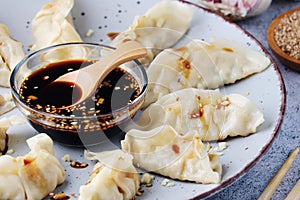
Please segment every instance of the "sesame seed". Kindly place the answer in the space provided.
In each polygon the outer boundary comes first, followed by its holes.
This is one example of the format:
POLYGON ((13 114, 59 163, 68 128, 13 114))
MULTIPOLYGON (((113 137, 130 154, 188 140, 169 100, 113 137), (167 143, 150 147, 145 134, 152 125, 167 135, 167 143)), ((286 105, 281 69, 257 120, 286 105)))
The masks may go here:
POLYGON ((281 50, 290 56, 300 60, 300 26, 299 28, 300 22, 300 11, 297 11, 288 16, 288 15, 284 16, 279 22, 278 24, 274 30, 274 38, 277 44, 281 50))

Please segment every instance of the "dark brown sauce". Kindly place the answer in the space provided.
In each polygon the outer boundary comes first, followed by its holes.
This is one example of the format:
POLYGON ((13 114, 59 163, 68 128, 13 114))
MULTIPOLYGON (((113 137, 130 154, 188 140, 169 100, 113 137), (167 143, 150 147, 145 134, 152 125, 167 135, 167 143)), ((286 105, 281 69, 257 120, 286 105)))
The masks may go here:
POLYGON ((71 160, 70 165, 72 168, 81 169, 88 167, 88 164, 84 162, 81 163, 81 162, 76 161, 72 161, 71 160))
POLYGON ((64 61, 50 64, 36 71, 26 78, 26 80, 21 84, 20 94, 23 100, 30 106, 45 112, 67 116, 71 115, 80 116, 90 116, 109 113, 113 110, 119 109, 127 105, 140 95, 140 90, 136 81, 130 74, 121 68, 117 68, 110 73, 100 85, 96 93, 84 102, 71 109, 57 109, 63 106, 67 106, 75 102, 81 97, 82 91, 76 84, 67 82, 51 83, 57 78, 65 73, 79 69, 92 63, 93 62, 82 60, 72 60, 70 61, 64 61))
POLYGON ((41 105, 52 105, 58 107, 66 106, 70 105, 74 102, 76 102, 80 99, 82 95, 82 91, 80 87, 75 84, 71 82, 68 82, 59 81, 48 84, 41 91, 38 102, 41 105))

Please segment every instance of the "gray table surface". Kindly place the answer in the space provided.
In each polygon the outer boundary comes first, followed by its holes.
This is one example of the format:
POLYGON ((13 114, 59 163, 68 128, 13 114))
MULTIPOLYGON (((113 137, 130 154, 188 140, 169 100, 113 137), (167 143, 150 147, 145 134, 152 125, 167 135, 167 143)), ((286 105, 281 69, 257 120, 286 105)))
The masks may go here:
MULTIPOLYGON (((296 7, 300 7, 300 1, 284 0, 273 0, 272 4, 265 12, 258 16, 241 21, 235 22, 245 29, 257 39, 271 53, 278 65, 280 71, 284 80, 286 91, 286 108, 284 118, 279 132, 273 144, 257 163, 243 176, 220 192, 208 198, 209 200, 218 199, 239 199, 248 200, 257 199, 274 175, 284 162, 289 155, 295 148, 300 146, 300 72, 293 71, 281 64, 272 53, 268 45, 266 37, 266 31, 272 20, 282 13, 288 10, 296 7)), ((300 177, 300 154, 298 156, 277 189, 272 198, 277 200, 285 199, 286 196, 300 177)))

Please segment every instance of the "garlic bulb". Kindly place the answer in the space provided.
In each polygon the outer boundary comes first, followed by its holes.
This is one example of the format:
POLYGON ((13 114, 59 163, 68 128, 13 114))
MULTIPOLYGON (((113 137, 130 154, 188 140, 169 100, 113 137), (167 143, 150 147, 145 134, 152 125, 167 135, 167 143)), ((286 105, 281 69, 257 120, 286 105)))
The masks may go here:
POLYGON ((272 1, 273 0, 197 0, 200 5, 206 8, 214 11, 232 20, 238 20, 243 19, 247 17, 254 16, 258 15, 265 11, 270 5, 272 1))

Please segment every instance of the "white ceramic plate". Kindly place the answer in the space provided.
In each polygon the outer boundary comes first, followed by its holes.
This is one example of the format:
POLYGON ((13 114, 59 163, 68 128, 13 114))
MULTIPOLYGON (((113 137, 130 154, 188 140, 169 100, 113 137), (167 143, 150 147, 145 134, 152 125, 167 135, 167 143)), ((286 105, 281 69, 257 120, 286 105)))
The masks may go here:
MULTIPOLYGON (((240 137, 227 140, 228 146, 221 157, 221 161, 223 166, 223 176, 221 184, 210 184, 206 185, 184 182, 174 181, 176 186, 167 188, 160 184, 163 178, 157 175, 152 188, 144 188, 145 191, 142 197, 136 199, 187 199, 199 197, 205 197, 221 190, 245 173, 249 168, 253 166, 270 145, 277 133, 282 120, 285 106, 285 93, 282 78, 275 63, 272 60, 272 65, 266 70, 222 89, 222 92, 231 93, 238 93, 246 96, 257 104, 264 114, 265 120, 264 124, 258 128, 258 133, 245 137, 240 137)), ((75 25, 84 40, 88 42, 105 43, 110 43, 106 35, 109 32, 125 30, 132 23, 134 16, 143 14, 158 1, 125 0, 96 0, 82 1, 76 0, 75 5, 72 11, 75 25), (94 34, 90 38, 85 37, 85 33, 90 29, 94 30, 94 34)), ((190 4, 195 10, 194 16, 190 30, 187 35, 177 46, 185 44, 191 39, 203 39, 208 41, 211 36, 222 37, 236 41, 268 56, 270 56, 262 46, 250 35, 239 27, 208 11, 199 8, 190 4)), ((0 23, 6 24, 14 38, 22 42, 26 53, 29 53, 29 47, 33 42, 31 27, 31 22, 37 11, 48 1, 44 0, 37 1, 33 0, 19 1, 20 0, 1 1, 0 12, 0 23)), ((71 155, 71 159, 79 161, 84 161, 90 163, 89 167, 82 169, 74 169, 69 166, 69 163, 62 162, 66 170, 67 176, 65 183, 57 188, 55 192, 60 192, 64 191, 67 195, 74 193, 78 195, 80 185, 85 183, 94 164, 84 159, 83 154, 83 149, 76 149, 55 144, 55 150, 56 156, 60 159, 67 153, 71 155)), ((22 155, 28 151, 25 140, 37 133, 27 124, 9 129, 9 148, 15 150, 12 156, 22 155)), ((5 115, 6 116, 14 114, 21 115, 17 109, 5 115)), ((9 92, 9 89, 0 89, 1 94, 9 92)))

